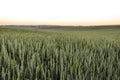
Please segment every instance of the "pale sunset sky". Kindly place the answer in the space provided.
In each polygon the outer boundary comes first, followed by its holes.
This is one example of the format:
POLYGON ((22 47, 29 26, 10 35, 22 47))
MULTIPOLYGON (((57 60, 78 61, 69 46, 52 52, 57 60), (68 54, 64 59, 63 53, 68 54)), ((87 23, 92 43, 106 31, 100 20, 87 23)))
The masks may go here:
POLYGON ((10 25, 18 24, 25 25, 23 24, 34 25, 120 25, 120 0, 0 0, 0 25, 10 24, 10 25))

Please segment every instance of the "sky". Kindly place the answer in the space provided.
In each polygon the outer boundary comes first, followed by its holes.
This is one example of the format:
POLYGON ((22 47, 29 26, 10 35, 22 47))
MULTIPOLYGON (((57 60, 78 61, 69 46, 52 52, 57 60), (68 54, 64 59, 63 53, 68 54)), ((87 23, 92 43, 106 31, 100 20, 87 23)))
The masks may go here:
POLYGON ((64 25, 87 25, 112 24, 120 24, 120 0, 0 0, 0 24, 50 24, 55 25, 59 24, 64 25))

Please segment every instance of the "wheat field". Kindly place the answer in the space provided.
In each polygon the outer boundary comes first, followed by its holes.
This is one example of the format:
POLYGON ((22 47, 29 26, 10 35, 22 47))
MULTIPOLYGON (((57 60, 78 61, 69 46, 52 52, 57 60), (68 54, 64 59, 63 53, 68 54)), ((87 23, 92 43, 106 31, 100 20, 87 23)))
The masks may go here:
POLYGON ((9 28, 1 27, 0 30, 0 80, 120 80, 120 27, 116 28, 97 28, 61 28, 41 29, 13 28, 9 28))

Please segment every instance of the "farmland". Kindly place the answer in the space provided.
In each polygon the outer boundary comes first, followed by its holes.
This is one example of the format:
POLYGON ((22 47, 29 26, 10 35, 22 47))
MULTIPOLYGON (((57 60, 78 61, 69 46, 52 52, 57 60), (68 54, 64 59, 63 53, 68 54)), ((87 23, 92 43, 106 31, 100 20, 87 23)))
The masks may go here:
POLYGON ((81 27, 72 27, 68 28, 64 27, 60 28, 37 28, 39 29, 33 28, 18 28, 0 27, 0 80, 120 80, 120 27, 81 27))

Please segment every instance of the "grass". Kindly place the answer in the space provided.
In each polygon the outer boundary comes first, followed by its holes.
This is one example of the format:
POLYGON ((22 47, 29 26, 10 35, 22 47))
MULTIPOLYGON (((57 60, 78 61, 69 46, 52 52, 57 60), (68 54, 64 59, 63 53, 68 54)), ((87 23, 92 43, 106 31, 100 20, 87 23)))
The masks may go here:
POLYGON ((107 27, 102 27, 98 28, 92 27, 86 28, 88 27, 82 28, 73 27, 67 28, 53 28, 37 29, 7 28, 1 27, 0 30, 0 80, 119 80, 120 78, 120 28, 118 27, 111 27, 113 28, 107 27))

